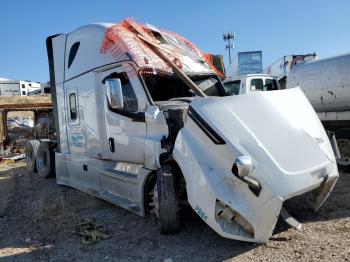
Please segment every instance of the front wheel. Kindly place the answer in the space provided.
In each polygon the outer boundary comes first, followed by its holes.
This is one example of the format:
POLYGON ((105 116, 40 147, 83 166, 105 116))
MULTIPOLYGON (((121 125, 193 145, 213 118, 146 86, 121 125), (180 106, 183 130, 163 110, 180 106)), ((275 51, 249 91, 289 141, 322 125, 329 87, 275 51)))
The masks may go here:
POLYGON ((177 188, 176 180, 174 175, 172 171, 172 166, 168 164, 164 164, 157 172, 157 181, 155 191, 155 197, 157 200, 157 204, 155 205, 156 213, 158 217, 158 221, 160 225, 160 229, 162 234, 173 234, 179 231, 179 204, 177 188))

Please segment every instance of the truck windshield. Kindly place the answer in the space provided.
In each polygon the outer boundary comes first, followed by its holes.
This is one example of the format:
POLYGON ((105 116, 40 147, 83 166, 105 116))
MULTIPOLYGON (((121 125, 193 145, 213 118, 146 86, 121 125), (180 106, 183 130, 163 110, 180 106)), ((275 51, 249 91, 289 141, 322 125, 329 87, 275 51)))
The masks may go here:
MULTIPOLYGON (((174 76, 165 74, 142 74, 142 77, 151 96, 154 101, 166 101, 175 98, 188 97, 192 97, 196 94, 180 79, 174 76)), ((197 75, 193 76, 189 76, 192 80, 201 90, 208 96, 223 96, 227 95, 227 94, 220 80, 214 75, 197 75)))

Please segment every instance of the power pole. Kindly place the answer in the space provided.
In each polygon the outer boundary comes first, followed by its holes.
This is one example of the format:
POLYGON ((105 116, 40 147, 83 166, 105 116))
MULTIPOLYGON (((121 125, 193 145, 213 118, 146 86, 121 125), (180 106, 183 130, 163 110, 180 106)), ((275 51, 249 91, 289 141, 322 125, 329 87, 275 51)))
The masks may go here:
POLYGON ((235 40, 235 33, 231 32, 228 33, 224 33, 223 35, 223 39, 226 43, 227 40, 227 45, 225 47, 226 51, 228 48, 229 54, 229 61, 231 65, 231 47, 233 50, 234 46, 233 40, 235 40), (231 44, 231 40, 232 38, 232 42, 231 44))

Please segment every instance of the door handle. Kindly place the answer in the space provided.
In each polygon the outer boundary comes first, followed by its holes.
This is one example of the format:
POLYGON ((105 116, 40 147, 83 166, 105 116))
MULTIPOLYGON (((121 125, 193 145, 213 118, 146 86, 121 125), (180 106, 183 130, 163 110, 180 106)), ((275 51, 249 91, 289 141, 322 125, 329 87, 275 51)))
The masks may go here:
POLYGON ((109 147, 111 152, 115 152, 115 147, 114 138, 109 138, 109 147))

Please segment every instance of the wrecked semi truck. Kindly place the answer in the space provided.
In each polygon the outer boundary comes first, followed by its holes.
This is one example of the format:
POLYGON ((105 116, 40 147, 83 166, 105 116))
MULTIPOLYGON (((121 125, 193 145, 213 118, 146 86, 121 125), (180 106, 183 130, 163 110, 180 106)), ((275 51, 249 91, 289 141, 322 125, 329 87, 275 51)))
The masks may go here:
POLYGON ((312 205, 315 210, 319 209, 330 193, 338 178, 337 168, 329 140, 316 114, 300 89, 253 93, 242 96, 228 96, 220 80, 197 47, 181 36, 149 25, 138 24, 130 19, 118 24, 98 24, 83 26, 70 33, 51 36, 47 40, 51 84, 56 126, 58 132, 57 141, 42 141, 37 149, 28 142, 28 148, 32 148, 38 173, 46 178, 56 172, 57 184, 70 186, 104 199, 142 216, 153 212, 157 215, 162 234, 173 233, 179 230, 179 208, 182 203, 188 203, 197 214, 214 230, 223 237, 252 242, 266 242, 271 235, 286 200, 308 192, 313 193, 312 205))

